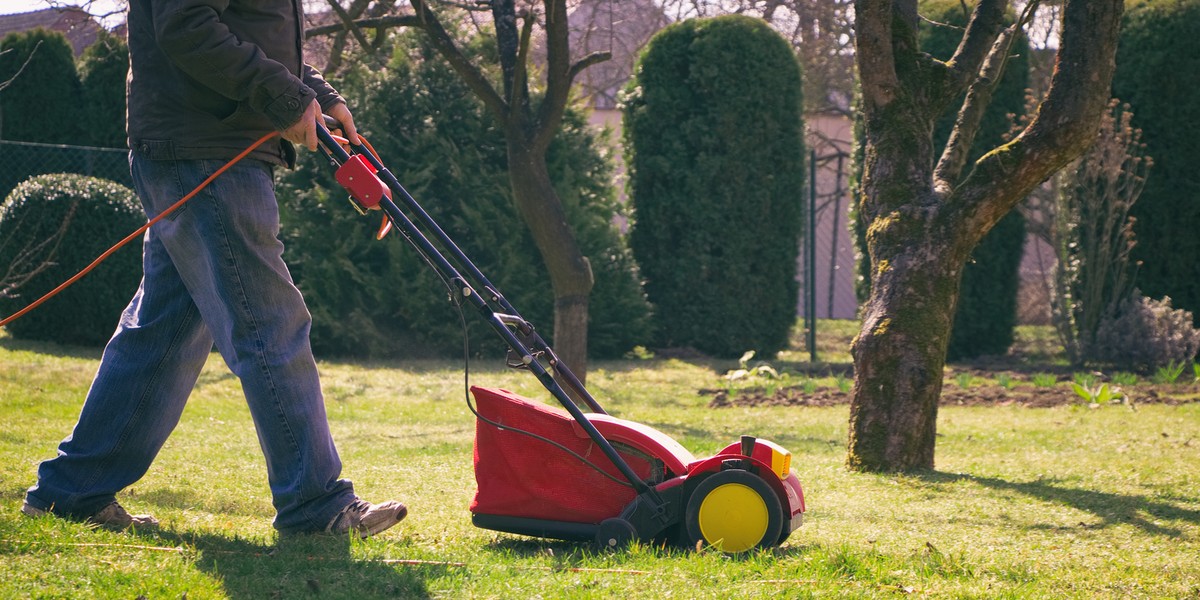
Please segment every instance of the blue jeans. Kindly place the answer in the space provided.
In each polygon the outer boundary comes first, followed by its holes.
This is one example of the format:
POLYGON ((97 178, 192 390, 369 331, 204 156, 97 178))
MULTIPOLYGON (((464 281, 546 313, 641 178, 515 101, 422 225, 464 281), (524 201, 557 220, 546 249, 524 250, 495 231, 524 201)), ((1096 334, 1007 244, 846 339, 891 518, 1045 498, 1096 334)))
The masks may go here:
MULTIPOLYGON (((318 375, 309 340, 311 317, 283 261, 272 166, 246 158, 178 210, 152 227, 144 237, 143 279, 106 349, 74 430, 59 446, 58 456, 39 465, 37 484, 26 493, 30 505, 64 516, 83 518, 113 502, 116 493, 141 478, 179 421, 183 408, 214 345, 232 372, 240 379, 266 460, 268 480, 277 514, 273 526, 284 533, 322 530, 353 497, 352 483, 339 478, 341 463, 329 430, 318 375)), ((150 160, 150 153, 163 150, 144 146, 129 158, 135 186, 148 216, 154 217, 185 195, 224 163, 216 160, 150 160)))

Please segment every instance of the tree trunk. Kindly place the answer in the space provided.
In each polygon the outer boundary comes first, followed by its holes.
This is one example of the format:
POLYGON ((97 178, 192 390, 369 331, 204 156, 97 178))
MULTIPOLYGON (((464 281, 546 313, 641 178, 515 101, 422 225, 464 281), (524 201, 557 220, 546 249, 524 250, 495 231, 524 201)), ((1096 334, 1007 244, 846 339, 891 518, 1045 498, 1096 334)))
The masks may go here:
POLYGON ((933 468, 938 402, 942 387, 945 356, 956 305, 963 261, 950 256, 950 249, 932 241, 916 251, 910 246, 876 247, 878 253, 892 257, 887 267, 873 277, 871 295, 864 309, 862 327, 852 346, 855 372, 854 398, 851 408, 848 465, 856 471, 906 471, 933 468))
POLYGON ((589 260, 581 253, 549 177, 544 156, 510 141, 508 151, 510 179, 517 207, 529 229, 548 271, 555 299, 554 335, 553 344, 556 353, 581 381, 585 381, 587 369, 587 340, 589 296, 594 282, 589 260))
POLYGON ((994 82, 1000 79, 1011 33, 1001 34, 1000 24, 1009 3, 1003 0, 979 0, 954 57, 946 62, 933 60, 916 46, 917 0, 856 0, 857 58, 861 83, 865 143, 860 216, 866 225, 872 288, 853 350, 856 381, 852 400, 847 465, 861 471, 903 471, 934 468, 937 407, 962 270, 970 252, 988 231, 1034 188, 1092 144, 1109 94, 1122 7, 1122 0, 1067 0, 1063 13, 1062 41, 1052 84, 1035 117, 1018 137, 968 165, 965 157, 994 82), (940 158, 933 155, 931 128, 951 99, 968 91, 950 140, 940 158))
POLYGON ((608 52, 594 53, 571 63, 566 0, 543 0, 545 59, 539 70, 545 72, 545 86, 538 103, 530 100, 530 46, 536 21, 534 11, 518 11, 516 0, 494 0, 489 2, 495 25, 497 57, 501 65, 503 93, 497 91, 490 77, 459 49, 454 35, 444 27, 428 0, 410 0, 413 14, 351 22, 347 15, 339 25, 310 29, 309 35, 327 34, 359 27, 418 27, 427 34, 433 46, 505 129, 511 186, 520 215, 529 228, 548 271, 555 298, 554 351, 581 381, 586 379, 587 355, 588 299, 594 282, 588 259, 583 256, 565 216, 564 208, 547 172, 546 153, 553 136, 559 131, 574 77, 588 66, 611 58, 608 52))

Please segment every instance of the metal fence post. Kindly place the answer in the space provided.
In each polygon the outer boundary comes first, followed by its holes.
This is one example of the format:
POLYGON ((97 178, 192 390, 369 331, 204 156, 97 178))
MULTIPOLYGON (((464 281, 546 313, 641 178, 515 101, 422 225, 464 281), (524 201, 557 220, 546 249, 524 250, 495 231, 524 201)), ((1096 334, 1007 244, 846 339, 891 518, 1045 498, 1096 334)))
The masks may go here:
POLYGON ((805 289, 806 299, 805 303, 806 343, 810 357, 810 362, 817 362, 816 335, 816 261, 815 257, 816 243, 816 150, 810 150, 808 186, 809 193, 808 214, 806 232, 805 289))

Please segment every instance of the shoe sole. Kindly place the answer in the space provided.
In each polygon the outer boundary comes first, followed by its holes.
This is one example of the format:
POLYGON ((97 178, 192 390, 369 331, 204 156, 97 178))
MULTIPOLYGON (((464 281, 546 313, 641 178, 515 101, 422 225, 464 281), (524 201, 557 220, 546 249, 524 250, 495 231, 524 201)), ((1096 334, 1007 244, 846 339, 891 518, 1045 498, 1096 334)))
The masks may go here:
MULTIPOLYGON (((159 521, 147 515, 130 515, 132 519, 130 523, 123 525, 117 525, 110 521, 102 522, 96 521, 89 517, 81 522, 93 527, 97 527, 116 532, 120 532, 132 529, 139 530, 155 530, 159 528, 159 521)), ((24 502, 20 510, 22 514, 32 518, 39 518, 49 516, 56 516, 52 512, 35 507, 24 502)))
POLYGON ((34 518, 42 517, 50 514, 48 511, 37 508, 27 503, 24 502, 20 510, 23 515, 34 518))
POLYGON ((369 537, 383 532, 401 522, 407 515, 407 507, 402 505, 397 511, 394 518, 380 523, 367 526, 361 523, 357 529, 361 539, 365 539, 369 537))

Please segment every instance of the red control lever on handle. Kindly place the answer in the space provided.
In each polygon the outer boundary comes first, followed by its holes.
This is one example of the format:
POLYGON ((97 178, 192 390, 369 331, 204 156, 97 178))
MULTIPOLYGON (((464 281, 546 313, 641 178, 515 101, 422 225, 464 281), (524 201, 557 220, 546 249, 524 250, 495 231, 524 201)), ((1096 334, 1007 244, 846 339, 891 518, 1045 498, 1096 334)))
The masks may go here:
POLYGON ((387 186, 376 175, 376 169, 361 155, 353 155, 335 171, 335 179, 350 193, 352 198, 364 209, 374 209, 385 197, 391 200, 391 193, 387 186))

